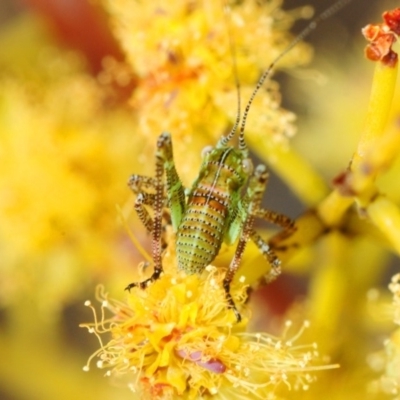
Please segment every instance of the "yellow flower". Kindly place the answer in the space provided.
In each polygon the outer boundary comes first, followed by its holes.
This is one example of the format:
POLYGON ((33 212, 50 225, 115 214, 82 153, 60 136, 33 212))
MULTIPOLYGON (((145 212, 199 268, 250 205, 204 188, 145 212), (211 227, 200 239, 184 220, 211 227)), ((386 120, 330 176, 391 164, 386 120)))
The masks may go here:
POLYGON ((393 308, 394 314, 393 318, 394 322, 398 325, 400 325, 400 274, 396 274, 396 275, 392 277, 391 284, 390 282, 389 288, 393 294, 393 308))
MULTIPOLYGON (((384 375, 380 378, 379 382, 375 382, 382 391, 382 392, 393 395, 396 400, 400 399, 400 378, 399 374, 400 368, 400 328, 397 328, 385 342, 384 344, 385 348, 383 353, 377 354, 374 360, 378 360, 384 365, 385 371, 384 375)), ((393 279, 389 285, 389 289, 393 294, 393 300, 392 309, 394 322, 398 325, 400 325, 400 274, 397 274, 391 278, 393 279)))
POLYGON ((130 172, 140 168, 139 156, 132 154, 141 143, 132 133, 136 126, 132 114, 123 108, 109 108, 105 101, 106 91, 84 68, 82 61, 76 54, 63 52, 55 47, 35 21, 27 18, 11 28, 9 34, 0 36, 1 47, 7 50, 14 49, 7 63, 0 55, 0 63, 3 73, 0 77, 1 92, 0 97, 0 185, 2 194, 0 200, 0 240, 2 244, 2 268, 0 272, 0 303, 9 303, 19 296, 21 287, 30 288, 45 302, 47 311, 50 297, 56 310, 62 302, 75 297, 84 283, 101 273, 107 272, 110 279, 117 263, 104 246, 106 240, 120 256, 119 265, 130 266, 133 259, 129 248, 121 244, 121 231, 117 230, 115 205, 129 196, 125 183, 130 172), (33 52, 27 55, 19 48, 14 50, 16 36, 33 52), (21 57, 25 63, 18 63, 21 57), (42 289, 36 292, 38 285, 42 289))
POLYGON ((99 338, 102 347, 91 356, 85 370, 89 370, 89 365, 93 358, 98 358, 97 367, 106 369, 109 376, 125 376, 131 389, 152 399, 199 398, 236 399, 247 398, 261 399, 274 398, 282 386, 306 390, 314 378, 311 371, 335 367, 331 365, 318 365, 321 361, 315 344, 303 345, 297 343, 307 323, 293 336, 288 335, 291 323, 287 322, 285 330, 281 337, 275 337, 266 333, 246 333, 249 312, 245 308, 247 285, 243 284, 241 278, 230 290, 237 307, 247 316, 237 325, 234 313, 228 309, 222 282, 226 270, 210 266, 200 275, 189 275, 177 271, 172 244, 164 259, 165 274, 144 290, 136 288, 128 295, 126 303, 110 299, 100 286, 96 297, 102 304, 101 317, 98 321, 95 309, 87 302, 94 312, 96 322, 83 325, 99 338), (105 345, 101 336, 106 333, 111 334, 111 340, 105 345), (104 316, 111 311, 111 317, 104 316))
MULTIPOLYGON (((113 30, 126 54, 129 66, 140 79, 136 90, 132 94, 131 103, 138 115, 138 124, 141 134, 154 145, 157 136, 163 131, 171 131, 175 147, 175 155, 180 175, 185 182, 194 178, 200 164, 200 157, 186 157, 188 149, 195 152, 216 141, 224 131, 231 128, 237 113, 237 95, 233 63, 237 65, 238 79, 242 87, 242 102, 248 99, 262 70, 287 46, 291 39, 288 30, 295 20, 303 16, 306 7, 290 13, 279 9, 283 1, 277 0, 261 3, 251 0, 234 4, 227 14, 221 2, 176 0, 162 5, 157 1, 151 0, 145 3, 132 0, 102 0, 105 8, 110 13, 113 30), (230 41, 235 48, 233 57, 230 41)), ((294 114, 280 108, 280 95, 276 83, 268 82, 265 89, 260 92, 252 108, 252 116, 248 122, 249 135, 254 135, 253 142, 259 140, 261 134, 266 141, 286 142, 287 137, 294 134, 294 114)), ((301 43, 280 63, 279 68, 289 68, 304 64, 309 60, 311 51, 306 45, 301 43)))
MULTIPOLYGON (((377 393, 384 393, 392 396, 394 400, 400 400, 400 328, 397 328, 384 343, 384 350, 372 354, 367 358, 372 369, 379 371, 384 370, 383 374, 379 379, 372 382, 370 386, 372 392, 377 393)), ((400 325, 400 274, 396 274, 392 278, 389 288, 393 295, 393 300, 389 310, 395 324, 400 325)), ((385 303, 385 308, 380 308, 380 314, 384 313, 387 314, 388 308, 385 303)))

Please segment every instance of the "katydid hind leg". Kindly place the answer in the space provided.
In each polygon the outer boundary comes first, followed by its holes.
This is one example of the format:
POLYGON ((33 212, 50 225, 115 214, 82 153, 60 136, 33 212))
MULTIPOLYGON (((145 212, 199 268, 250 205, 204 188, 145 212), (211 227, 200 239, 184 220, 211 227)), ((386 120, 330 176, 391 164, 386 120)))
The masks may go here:
MULTIPOLYGON (((163 272, 162 261, 163 242, 162 238, 163 228, 162 222, 163 216, 163 210, 165 201, 164 192, 164 181, 165 159, 164 155, 166 146, 168 146, 168 140, 170 143, 170 135, 164 133, 159 136, 157 143, 155 177, 147 179, 144 184, 148 183, 147 187, 154 186, 154 195, 147 197, 148 201, 153 204, 154 212, 154 216, 152 222, 152 257, 154 265, 154 270, 152 275, 147 279, 141 282, 130 283, 125 289, 129 290, 134 287, 146 288, 150 283, 158 279, 163 272)), ((142 201, 147 196, 138 196, 142 197, 142 201)), ((146 226, 150 226, 149 221, 146 226)), ((137 207, 142 210, 144 208, 137 207)))
POLYGON ((246 205, 248 204, 246 212, 241 214, 243 219, 243 223, 241 232, 234 256, 224 279, 223 284, 226 294, 227 301, 230 308, 234 311, 238 323, 241 319, 240 313, 238 311, 230 293, 230 286, 235 274, 239 268, 247 242, 250 239, 253 228, 255 216, 254 215, 255 211, 259 208, 262 200, 262 196, 266 187, 268 179, 268 173, 266 167, 263 165, 258 165, 253 174, 250 178, 245 198, 246 205))

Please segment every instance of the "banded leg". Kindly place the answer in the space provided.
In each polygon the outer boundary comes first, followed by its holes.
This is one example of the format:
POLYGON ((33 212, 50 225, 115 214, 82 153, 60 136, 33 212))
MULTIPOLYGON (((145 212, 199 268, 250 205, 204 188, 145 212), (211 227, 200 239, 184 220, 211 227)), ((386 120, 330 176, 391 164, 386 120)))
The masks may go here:
POLYGON ((157 182, 155 178, 139 175, 132 175, 128 181, 128 186, 137 196, 134 204, 134 208, 140 220, 145 227, 148 233, 152 234, 153 230, 153 219, 150 215, 145 206, 149 206, 154 209, 155 199, 155 194, 157 182))
MULTIPOLYGON (((146 229, 148 234, 152 234, 153 230, 153 218, 146 207, 149 207, 154 210, 155 198, 155 178, 138 175, 132 175, 128 181, 128 185, 137 196, 134 205, 135 211, 143 225, 146 229)), ((163 222, 161 239, 162 241, 162 247, 164 250, 167 246, 167 243, 165 239, 165 234, 167 226, 172 224, 169 213, 165 207, 166 196, 164 193, 163 202, 164 200, 163 215, 163 222)))
MULTIPOLYGON (((131 177, 130 181, 132 190, 140 190, 140 184, 144 187, 154 187, 155 194, 139 194, 137 202, 137 208, 141 214, 139 216, 146 227, 152 234, 152 256, 154 264, 154 271, 151 277, 141 282, 133 283, 130 284, 124 289, 129 290, 134 287, 138 286, 143 289, 150 283, 158 279, 163 271, 162 262, 162 233, 163 229, 162 224, 163 211, 165 199, 164 192, 164 181, 163 183, 164 170, 166 170, 167 176, 167 187, 171 174, 171 163, 173 171, 177 176, 172 157, 172 145, 169 133, 164 133, 159 136, 157 143, 156 162, 156 168, 155 178, 146 178, 141 180, 136 176, 131 177), (154 216, 153 221, 144 206, 146 202, 154 207, 154 216)), ((182 195, 184 200, 183 186, 182 189, 182 195)))
POLYGON ((264 209, 260 209, 256 211, 255 216, 266 221, 283 228, 283 231, 279 234, 282 239, 290 236, 296 231, 296 227, 294 221, 290 218, 283 214, 278 213, 270 210, 264 209))
MULTIPOLYGON (((155 196, 155 190, 156 182, 154 178, 140 175, 132 175, 128 181, 128 185, 133 192, 137 195, 134 206, 136 212, 143 225, 146 227, 148 233, 152 234, 153 224, 153 219, 150 215, 145 206, 148 206, 154 210, 155 196)), ((171 216, 169 211, 166 207, 166 203, 167 197, 165 192, 163 196, 164 201, 163 216, 165 223, 163 227, 163 231, 166 231, 166 226, 171 225, 171 216)))
POLYGON ((240 264, 246 245, 247 244, 254 220, 254 218, 250 215, 246 221, 243 227, 242 233, 235 251, 235 253, 228 270, 223 281, 223 285, 228 306, 232 309, 236 317, 237 322, 241 322, 241 316, 235 304, 230 291, 230 286, 234 276, 240 264))
POLYGON ((252 240, 257 246, 261 253, 271 266, 271 270, 268 274, 264 276, 266 283, 272 282, 274 280, 281 274, 281 261, 270 247, 266 241, 253 229, 250 235, 252 240))
POLYGON ((144 190, 142 189, 151 189, 154 191, 157 184, 156 178, 141 175, 133 174, 135 175, 131 175, 127 183, 129 187, 135 194, 139 194, 143 192, 144 190))
POLYGON ((173 155, 173 148, 170 134, 164 132, 159 139, 162 143, 159 147, 159 151, 164 161, 164 165, 166 176, 166 186, 168 205, 170 210, 171 220, 174 232, 177 231, 185 212, 186 206, 185 190, 176 170, 173 155))
POLYGON ((149 206, 154 207, 155 201, 155 196, 151 194, 145 193, 138 193, 136 200, 134 204, 134 208, 140 220, 145 227, 148 233, 152 234, 154 227, 153 220, 149 213, 145 207, 145 205, 149 206))
MULTIPOLYGON (((274 280, 281 274, 281 262, 278 257, 267 242, 255 231, 253 230, 250 235, 252 240, 257 246, 261 253, 271 266, 270 272, 266 275, 264 277, 266 283, 272 282, 274 280)), ((279 226, 283 228, 283 231, 279 234, 281 238, 286 238, 292 235, 297 230, 293 220, 286 216, 270 210, 260 209, 255 212, 255 216, 279 226)))
POLYGON ((268 179, 268 173, 266 167, 263 165, 259 165, 250 179, 246 195, 246 199, 248 199, 248 205, 238 245, 223 282, 223 286, 226 293, 226 298, 229 306, 234 312, 238 323, 241 321, 241 317, 238 311, 230 293, 230 285, 236 272, 240 265, 241 260, 247 243, 252 234, 256 211, 258 210, 261 203, 263 194, 265 190, 268 179))

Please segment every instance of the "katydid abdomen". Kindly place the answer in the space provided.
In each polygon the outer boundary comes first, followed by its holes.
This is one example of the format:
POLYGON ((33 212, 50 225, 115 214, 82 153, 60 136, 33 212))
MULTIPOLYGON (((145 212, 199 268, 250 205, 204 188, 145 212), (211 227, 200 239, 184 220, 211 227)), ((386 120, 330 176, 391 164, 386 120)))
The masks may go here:
POLYGON ((189 274, 202 272, 206 266, 210 264, 219 252, 222 242, 226 238, 226 234, 232 220, 232 210, 236 209, 236 196, 242 187, 245 180, 236 170, 241 165, 242 155, 231 148, 218 150, 203 165, 199 179, 195 182, 189 195, 185 214, 178 228, 176 247, 178 267, 189 274))
POLYGON ((204 268, 212 262, 218 253, 222 243, 227 219, 227 201, 219 194, 204 190, 198 189, 191 198, 188 207, 187 211, 177 232, 177 241, 176 246, 178 267, 184 270, 189 274, 201 272, 204 268))

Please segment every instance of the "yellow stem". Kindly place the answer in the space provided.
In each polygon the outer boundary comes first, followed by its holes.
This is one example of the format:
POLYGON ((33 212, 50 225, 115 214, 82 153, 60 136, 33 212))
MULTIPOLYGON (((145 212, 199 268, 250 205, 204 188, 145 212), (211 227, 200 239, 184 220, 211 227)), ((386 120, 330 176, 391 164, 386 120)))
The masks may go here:
POLYGON ((251 143, 251 136, 248 141, 252 148, 258 155, 262 159, 267 162, 270 167, 283 179, 299 199, 309 206, 313 206, 323 199, 328 193, 328 187, 323 179, 313 168, 308 162, 288 146, 281 144, 272 144, 266 141, 265 142, 251 143))
POLYGON ((398 132, 385 132, 385 128, 389 113, 396 83, 397 73, 397 64, 393 67, 378 63, 375 70, 370 102, 365 127, 352 161, 351 168, 351 173, 348 178, 348 184, 351 188, 351 191, 356 195, 358 204, 363 208, 365 208, 378 191, 374 183, 376 178, 383 168, 390 164, 398 150, 400 143, 398 132))
MULTIPOLYGON (((320 259, 315 262, 318 266, 314 271, 311 281, 308 301, 309 311, 308 317, 316 331, 320 332, 321 337, 330 338, 335 337, 336 341, 329 339, 321 342, 322 350, 331 353, 340 346, 343 332, 347 330, 354 332, 362 329, 362 323, 366 306, 365 301, 365 293, 379 281, 385 272, 381 267, 387 260, 387 254, 384 249, 365 239, 355 240, 336 231, 323 238, 320 243, 320 259)), ((353 345, 357 347, 362 344, 355 339, 353 345)), ((349 356, 344 354, 345 360, 349 356)))
MULTIPOLYGON (((373 196, 376 191, 373 183, 375 176, 369 172, 365 164, 367 154, 373 154, 378 141, 382 138, 389 113, 396 83, 397 71, 397 67, 391 67, 381 63, 377 63, 375 70, 366 121, 364 130, 351 163, 351 169, 346 174, 344 184, 348 192, 356 194, 360 203, 364 204, 373 196), (365 177, 367 172, 371 176, 367 181, 360 177, 365 177)), ((338 224, 347 210, 353 204, 353 198, 335 189, 318 207, 318 211, 323 221, 329 226, 334 226, 338 224)))
POLYGON ((361 137, 355 154, 354 154, 351 168, 353 171, 359 169, 362 162, 366 154, 372 149, 376 142, 383 134, 390 110, 396 82, 397 74, 397 66, 388 66, 378 61, 375 69, 368 110, 364 131, 361 137))
POLYGON ((400 254, 400 211, 398 207, 389 200, 383 196, 380 196, 370 203, 366 210, 370 218, 374 224, 380 228, 380 229, 388 239, 393 246, 397 253, 400 254))
POLYGON ((318 213, 320 217, 324 222, 326 226, 333 227, 338 225, 342 219, 344 214, 351 205, 353 203, 353 199, 350 197, 345 197, 340 194, 337 190, 333 190, 317 207, 318 213))
POLYGON ((343 267, 346 266, 346 261, 348 250, 348 244, 345 238, 338 233, 334 233, 323 240, 322 245, 324 248, 324 259, 315 271, 310 284, 309 305, 309 317, 313 324, 327 336, 331 337, 338 328, 339 323, 345 303, 346 293, 348 284, 343 271, 343 267))

